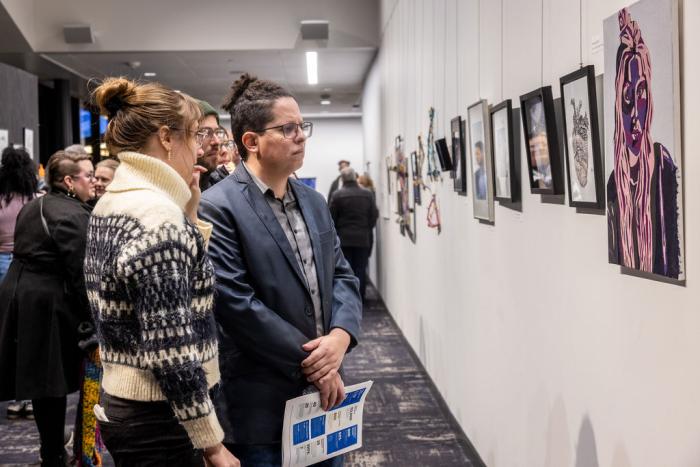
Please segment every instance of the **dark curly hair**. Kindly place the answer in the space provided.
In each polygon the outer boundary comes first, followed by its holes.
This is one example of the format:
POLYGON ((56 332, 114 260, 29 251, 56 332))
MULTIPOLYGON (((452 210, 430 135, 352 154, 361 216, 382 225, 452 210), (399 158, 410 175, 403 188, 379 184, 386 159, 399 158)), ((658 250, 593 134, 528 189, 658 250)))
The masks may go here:
POLYGON ((247 160, 248 152, 242 142, 242 135, 247 131, 255 131, 263 128, 273 120, 272 109, 277 99, 284 97, 294 97, 291 93, 277 83, 267 80, 261 80, 246 73, 232 84, 229 94, 224 101, 222 108, 231 114, 231 129, 242 160, 247 160))
POLYGON ((26 199, 32 199, 35 195, 37 191, 38 183, 35 164, 25 149, 16 149, 9 147, 3 150, 0 164, 0 201, 4 201, 6 204, 10 202, 14 196, 18 195, 26 199))

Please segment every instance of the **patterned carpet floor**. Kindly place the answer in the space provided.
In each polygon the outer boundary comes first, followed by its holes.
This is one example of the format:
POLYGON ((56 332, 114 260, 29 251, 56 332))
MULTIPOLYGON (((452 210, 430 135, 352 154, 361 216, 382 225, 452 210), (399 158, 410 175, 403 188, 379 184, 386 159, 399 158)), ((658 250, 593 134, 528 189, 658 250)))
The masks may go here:
MULTIPOLYGON (((446 466, 479 466, 478 462, 471 463, 468 457, 468 442, 459 428, 455 426, 439 395, 403 338, 399 330, 374 290, 370 288, 363 318, 363 334, 360 344, 345 359, 346 385, 372 379, 374 383, 365 407, 364 447, 346 456, 345 467, 395 466, 399 467, 446 466)), ((33 420, 5 420, 6 403, 0 403, 0 467, 38 465, 38 435, 33 420)), ((69 426, 74 419, 77 394, 69 397, 69 410, 66 419, 69 426)), ((113 465, 107 454, 104 466, 113 465)))

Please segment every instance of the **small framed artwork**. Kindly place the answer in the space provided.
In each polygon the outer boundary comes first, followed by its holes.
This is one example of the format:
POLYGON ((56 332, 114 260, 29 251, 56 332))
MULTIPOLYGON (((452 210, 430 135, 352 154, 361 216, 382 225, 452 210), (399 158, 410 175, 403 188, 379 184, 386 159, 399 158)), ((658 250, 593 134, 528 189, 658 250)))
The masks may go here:
POLYGON ((457 116, 451 120, 451 143, 453 160, 454 184, 454 191, 455 191, 461 194, 466 194, 467 185, 466 180, 466 158, 462 120, 461 116, 457 116))
POLYGON ((508 99, 492 107, 490 112, 491 122, 491 137, 493 149, 494 161, 494 176, 495 200, 502 202, 515 202, 518 190, 515 167, 513 130, 512 119, 512 101, 508 99))
POLYGON ((490 131, 488 131, 489 111, 487 101, 483 99, 468 107, 468 114, 470 145, 470 158, 472 170, 472 185, 474 212, 474 217, 480 219, 493 222, 495 218, 494 214, 493 179, 493 164, 490 131))
POLYGON ((418 156, 416 151, 412 151, 410 156, 411 162, 412 183, 413 189, 413 195, 414 205, 422 205, 421 192, 421 184, 419 175, 418 164, 418 156))
POLYGON ((435 140, 435 146, 442 172, 451 171, 453 168, 453 166, 446 140, 444 137, 439 139, 435 140))
POLYGON ((556 122, 551 86, 546 86, 521 96, 520 100, 528 167, 528 176, 531 193, 546 194, 563 194, 563 187, 561 181, 561 172, 556 122))
POLYGON ((598 125, 594 67, 589 65, 560 78, 562 111, 564 127, 564 137, 566 156, 566 171, 570 206, 574 207, 597 208, 602 208, 604 194, 599 129, 598 125))
POLYGON ((23 144, 25 149, 31 158, 34 159, 34 134, 33 130, 28 128, 24 128, 23 135, 23 144))
POLYGON ((397 136, 395 140, 395 155, 397 186, 397 203, 399 218, 400 231, 402 235, 407 236, 415 243, 415 203, 410 203, 412 196, 409 180, 409 166, 410 162, 405 155, 405 141, 401 136, 397 136))

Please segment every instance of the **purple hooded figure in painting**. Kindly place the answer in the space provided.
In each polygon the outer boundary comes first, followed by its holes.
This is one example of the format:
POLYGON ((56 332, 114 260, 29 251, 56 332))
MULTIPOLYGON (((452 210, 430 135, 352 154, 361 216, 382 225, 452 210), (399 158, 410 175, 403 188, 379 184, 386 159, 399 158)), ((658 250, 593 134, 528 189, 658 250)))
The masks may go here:
POLYGON ((620 42, 616 58, 614 129, 614 169, 607 183, 607 202, 609 237, 609 262, 631 268, 675 278, 679 277, 680 247, 678 231, 677 178, 677 167, 665 146, 652 140, 651 131, 653 112, 653 102, 651 92, 652 70, 649 51, 643 39, 637 22, 633 21, 626 7, 619 12, 620 42))

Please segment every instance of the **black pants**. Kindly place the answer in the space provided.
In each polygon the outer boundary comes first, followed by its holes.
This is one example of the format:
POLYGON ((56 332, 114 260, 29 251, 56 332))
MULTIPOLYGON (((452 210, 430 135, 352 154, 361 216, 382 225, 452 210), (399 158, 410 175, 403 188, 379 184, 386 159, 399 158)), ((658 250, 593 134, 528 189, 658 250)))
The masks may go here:
POLYGON ((40 450, 40 455, 42 459, 42 467, 65 467, 64 429, 67 399, 65 395, 64 397, 32 399, 35 422, 39 432, 41 445, 40 450))
POLYGON ((204 467, 203 452, 194 449, 186 431, 174 416, 172 410, 167 402, 145 402, 122 399, 102 393, 100 404, 104 409, 109 422, 99 422, 102 438, 117 467, 154 467, 159 466, 204 467))
POLYGON ((366 284, 366 273, 370 252, 370 247, 342 247, 343 254, 348 261, 352 269, 354 274, 360 280, 360 293, 362 298, 364 299, 366 284))

